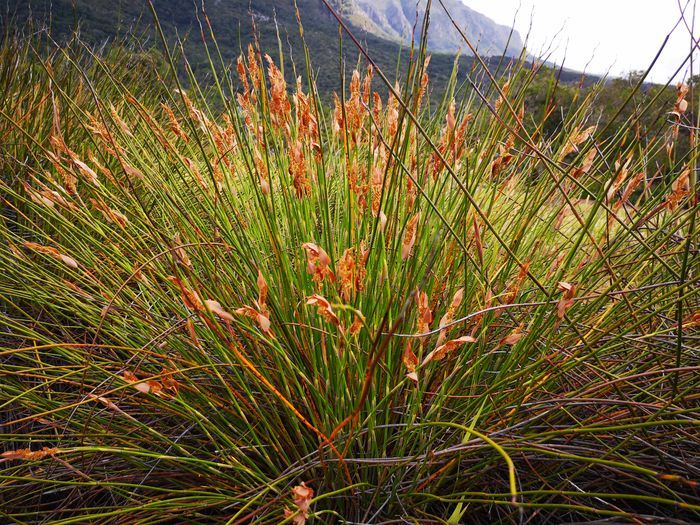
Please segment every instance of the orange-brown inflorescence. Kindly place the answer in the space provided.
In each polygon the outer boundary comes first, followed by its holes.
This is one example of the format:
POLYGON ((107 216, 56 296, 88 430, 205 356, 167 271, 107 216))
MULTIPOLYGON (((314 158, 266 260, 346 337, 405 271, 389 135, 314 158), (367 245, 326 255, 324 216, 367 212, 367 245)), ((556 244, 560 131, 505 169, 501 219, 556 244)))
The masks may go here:
POLYGON ((289 150, 289 173, 292 179, 297 197, 301 197, 310 193, 311 187, 309 179, 307 175, 307 169, 304 156, 303 146, 300 140, 298 140, 292 144, 289 150))
POLYGON ((42 449, 36 450, 32 450, 28 448, 23 449, 11 450, 6 451, 0 454, 0 458, 11 460, 36 461, 44 458, 48 456, 53 456, 61 452, 59 448, 42 447, 42 449))
POLYGON ((356 248, 347 248, 338 263, 338 274, 340 285, 340 291, 341 295, 345 301, 350 301, 355 294, 364 290, 364 281, 366 274, 366 262, 369 252, 363 243, 358 251, 356 248))
POLYGON ((283 73, 277 67, 269 55, 264 55, 268 65, 268 74, 270 85, 270 111, 273 123, 282 128, 288 123, 291 112, 291 105, 287 93, 287 88, 283 73))
POLYGON ((313 243, 308 242, 302 245, 302 248, 306 251, 307 259, 307 272, 312 275, 315 282, 320 283, 327 279, 334 283, 336 277, 330 267, 331 260, 325 250, 313 243))

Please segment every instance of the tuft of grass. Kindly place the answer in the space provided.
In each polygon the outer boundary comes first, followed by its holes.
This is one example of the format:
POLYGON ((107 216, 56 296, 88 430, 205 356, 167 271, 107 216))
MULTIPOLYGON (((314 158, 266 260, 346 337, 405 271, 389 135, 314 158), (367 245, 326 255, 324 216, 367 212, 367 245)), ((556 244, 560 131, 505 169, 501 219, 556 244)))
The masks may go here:
POLYGON ((416 49, 406 77, 394 80, 363 64, 329 109, 320 101, 313 78, 285 79, 280 58, 263 57, 252 43, 233 69, 226 68, 206 19, 202 21, 214 86, 201 88, 192 72, 183 90, 174 55, 165 53, 171 73, 164 79, 157 68, 133 70, 127 48, 101 55, 76 42, 61 48, 7 35, 0 46, 2 201, 0 303, 1 518, 8 523, 365 523, 556 522, 614 518, 638 522, 668 516, 699 520, 698 289, 695 171, 697 147, 680 157, 673 149, 674 127, 643 140, 633 119, 611 138, 598 138, 593 93, 551 134, 524 112, 524 96, 536 72, 521 65, 483 90, 451 80, 444 99, 433 105, 423 49, 416 49), (388 98, 374 92, 395 85, 388 98))

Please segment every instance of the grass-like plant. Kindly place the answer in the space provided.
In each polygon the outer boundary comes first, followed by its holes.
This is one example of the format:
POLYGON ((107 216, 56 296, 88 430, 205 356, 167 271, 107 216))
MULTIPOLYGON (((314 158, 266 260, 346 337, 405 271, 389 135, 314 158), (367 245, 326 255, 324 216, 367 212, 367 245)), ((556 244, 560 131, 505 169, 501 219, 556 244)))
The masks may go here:
POLYGON ((212 63, 211 88, 177 75, 176 58, 166 53, 171 72, 164 78, 124 49, 98 54, 79 43, 40 51, 36 40, 5 37, 0 48, 0 118, 2 217, 0 242, 0 518, 3 523, 373 523, 562 522, 612 518, 641 523, 653 516, 699 520, 700 424, 696 147, 679 159, 673 142, 689 111, 686 88, 681 86, 669 133, 647 133, 630 120, 611 139, 599 140, 590 97, 550 135, 522 109, 524 93, 538 72, 518 62, 495 81, 448 87, 444 100, 432 103, 423 48, 397 82, 370 66, 354 71, 347 89, 340 82, 334 108, 324 108, 311 78, 285 79, 279 62, 249 47, 231 72, 221 64, 205 20, 202 25, 212 63), (380 86, 391 89, 387 99, 374 92, 380 86))

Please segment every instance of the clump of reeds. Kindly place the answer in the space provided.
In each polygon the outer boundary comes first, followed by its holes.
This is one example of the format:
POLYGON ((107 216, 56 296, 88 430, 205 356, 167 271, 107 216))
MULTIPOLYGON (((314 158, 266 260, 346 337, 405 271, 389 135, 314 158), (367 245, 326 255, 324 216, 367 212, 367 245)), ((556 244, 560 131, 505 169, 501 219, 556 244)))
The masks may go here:
MULTIPOLYGON (((0 410, 3 442, 0 515, 6 522, 197 523, 478 522, 557 522, 612 517, 641 522, 653 515, 698 519, 699 454, 697 200, 692 183, 698 149, 679 159, 668 142, 641 140, 632 120, 612 139, 601 143, 586 100, 554 135, 545 136, 524 110, 523 93, 538 72, 517 63, 484 91, 450 82, 445 99, 431 112, 428 62, 421 53, 384 98, 378 92, 386 77, 371 66, 353 72, 349 86, 326 112, 311 78, 286 79, 276 61, 250 45, 231 72, 212 66, 214 89, 205 89, 191 76, 186 90, 175 75, 162 83, 142 80, 123 69, 126 54, 99 57, 80 45, 34 53, 28 42, 5 38, 0 49, 2 172, 0 410), (665 158, 662 171, 651 159, 665 158)), ((678 122, 685 117, 688 93, 679 89, 678 122)))

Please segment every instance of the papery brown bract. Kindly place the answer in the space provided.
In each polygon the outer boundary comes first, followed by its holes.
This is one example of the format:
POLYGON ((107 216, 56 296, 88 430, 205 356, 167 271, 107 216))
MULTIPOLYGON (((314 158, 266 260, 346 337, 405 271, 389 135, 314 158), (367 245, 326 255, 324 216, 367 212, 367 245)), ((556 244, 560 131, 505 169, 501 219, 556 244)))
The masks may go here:
POLYGON ((174 247, 172 251, 174 257, 177 262, 189 268, 192 268, 192 263, 188 256, 186 251, 182 245, 183 244, 179 233, 175 233, 173 237, 173 241, 174 247))
POLYGON ((676 87, 676 100, 674 105, 674 109, 672 113, 678 119, 687 111, 688 107, 688 102, 685 97, 686 97, 689 91, 689 86, 681 82, 679 82, 676 87))
POLYGON ((180 388, 180 384, 174 377, 174 373, 169 370, 164 368, 161 373, 161 385, 173 395, 177 394, 180 388))
POLYGON ((33 202, 41 206, 52 208, 56 205, 73 210, 77 208, 73 203, 68 201, 58 192, 45 187, 39 190, 36 190, 29 185, 26 181, 21 181, 25 191, 33 202))
POLYGON ((134 388, 138 391, 144 394, 148 394, 151 389, 150 385, 145 381, 140 381, 136 375, 129 371, 124 371, 122 377, 126 382, 131 383, 134 388))
POLYGON ((494 108, 497 114, 500 110, 500 109, 506 100, 510 90, 510 79, 508 79, 501 88, 499 96, 494 104, 494 108))
POLYGON ((418 358, 412 349, 412 343, 410 339, 406 343, 402 357, 402 361, 408 372, 407 372, 406 376, 411 380, 416 383, 418 382, 418 378, 417 369, 419 362, 418 358))
POLYGON ((509 345, 514 345, 527 335, 527 334, 523 332, 523 324, 517 327, 506 336, 502 338, 499 342, 498 346, 509 345))
POLYGON ((117 225, 122 228, 126 227, 128 223, 128 219, 124 214, 117 210, 109 207, 106 203, 101 200, 91 198, 90 201, 93 206, 101 213, 107 222, 117 225))
POLYGON ((243 57, 240 54, 237 59, 236 66, 238 76, 241 81, 243 88, 243 96, 247 97, 249 92, 250 92, 250 88, 247 75, 243 57))
POLYGON ((620 158, 615 164, 615 169, 616 175, 609 187, 606 196, 609 201, 613 199, 614 196, 621 186, 627 179, 629 172, 629 168, 632 161, 632 157, 630 154, 624 162, 620 158))
MULTIPOLYGON (((399 101, 393 93, 390 93, 387 105, 386 112, 387 134, 387 140, 390 144, 398 131, 399 109, 399 101)), ((393 89, 396 93, 400 93, 400 86, 397 80, 393 89)))
POLYGON ((186 307, 191 310, 197 312, 205 311, 205 307, 196 291, 191 290, 187 288, 182 280, 174 276, 170 276, 166 279, 178 287, 180 291, 182 300, 186 307))
POLYGON ((512 304, 515 300, 529 272, 530 262, 526 262, 521 265, 520 270, 515 280, 512 282, 510 284, 504 292, 502 300, 503 304, 512 304))
POLYGON ((498 177, 503 169, 510 164, 514 157, 510 152, 514 145, 514 137, 511 133, 505 143, 499 144, 499 153, 492 163, 491 168, 491 173, 494 178, 498 177))
POLYGON ((62 262, 71 268, 78 269, 79 267, 78 263, 73 258, 61 253, 55 248, 38 244, 33 242, 25 241, 23 245, 27 248, 51 257, 62 262))
POLYGON ((223 309, 222 305, 218 301, 212 300, 205 300, 204 303, 208 311, 209 311, 225 321, 232 322, 234 319, 233 315, 223 309))
POLYGON ((330 267, 330 258, 324 250, 315 244, 310 242, 302 245, 302 248, 306 251, 307 259, 307 271, 312 275, 315 282, 319 283, 328 278, 331 282, 335 282, 335 276, 330 267))
POLYGON ((557 286, 559 290, 563 292, 563 296, 562 297, 557 304, 557 316, 558 320, 563 319, 568 309, 573 306, 576 287, 572 284, 567 282, 561 281, 563 282, 559 282, 557 286))
POLYGON ((271 323, 269 317, 267 313, 259 311, 252 307, 246 305, 242 307, 235 310, 236 314, 245 316, 255 320, 262 332, 268 335, 272 335, 271 328, 271 323))
POLYGON ((262 308, 266 307, 266 302, 269 289, 267 282, 262 273, 258 268, 258 273, 256 281, 258 288, 258 305, 262 308))
POLYGON ((286 508, 284 512, 286 518, 292 517, 292 523, 295 525, 305 525, 307 518, 308 520, 310 509, 310 505, 314 495, 314 492, 312 488, 307 486, 305 482, 301 482, 301 484, 292 488, 292 498, 296 507, 296 511, 292 511, 286 508))
POLYGON ((633 176, 629 181, 626 186, 623 192, 619 202, 620 205, 624 205, 629 199, 633 193, 639 186, 645 178, 646 174, 642 171, 633 176))
POLYGON ((268 179, 268 172, 267 165, 257 145, 254 148, 253 153, 254 163, 258 173, 261 191, 263 195, 268 195, 270 192, 270 185, 268 179))
POLYGON ((430 324, 434 318, 430 307, 427 293, 423 291, 418 291, 416 294, 416 300, 418 311, 416 322, 416 334, 422 334, 429 331, 430 324))
POLYGON ((582 144, 595 133, 597 126, 594 125, 582 130, 578 127, 573 130, 568 136, 565 144, 559 155, 559 159, 561 160, 572 152, 579 152, 579 146, 582 144))
POLYGON ((690 168, 686 167, 674 181, 671 186, 671 192, 667 197, 665 203, 669 210, 674 210, 682 200, 690 194, 690 168))
POLYGON ((426 92, 427 87, 429 82, 429 76, 427 72, 428 67, 432 57, 431 55, 427 55, 423 63, 421 76, 420 86, 415 106, 416 114, 421 107, 423 98, 426 92))
POLYGON ((438 347, 425 357, 420 366, 424 366, 432 361, 438 361, 443 359, 451 352, 457 348, 467 343, 475 343, 476 339, 471 336, 463 336, 457 339, 451 340, 438 347))
POLYGON ((573 178, 579 178, 589 172, 598 153, 596 148, 591 148, 586 155, 581 165, 581 166, 574 168, 571 173, 573 178))
POLYGON ((327 321, 336 326, 340 326, 340 321, 339 319, 333 310, 329 301, 323 297, 317 294, 314 294, 306 298, 306 304, 316 306, 320 315, 326 319, 327 321))
POLYGON ((297 91, 293 96, 298 137, 316 152, 320 154, 320 146, 318 132, 318 125, 316 117, 312 110, 312 104, 309 96, 303 93, 301 83, 301 77, 299 76, 296 83, 297 87, 297 91))
POLYGON ((441 319, 438 327, 441 329, 436 345, 439 346, 443 343, 446 337, 447 330, 443 328, 452 322, 455 314, 463 299, 464 293, 464 288, 460 288, 453 296, 452 300, 448 309, 441 319))

